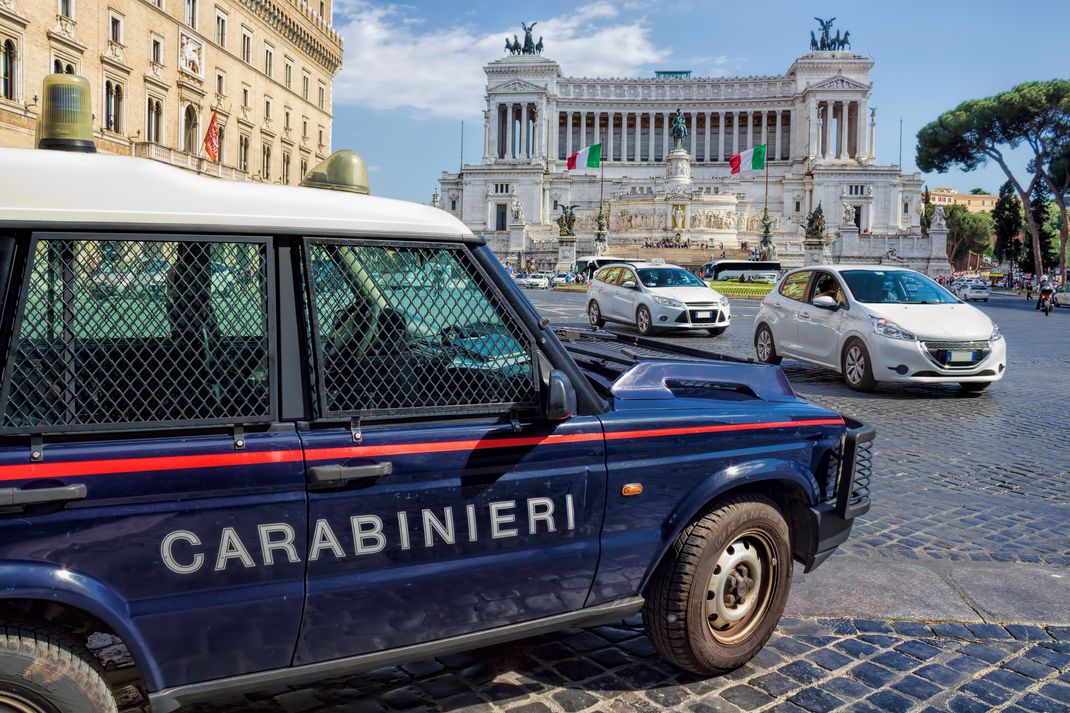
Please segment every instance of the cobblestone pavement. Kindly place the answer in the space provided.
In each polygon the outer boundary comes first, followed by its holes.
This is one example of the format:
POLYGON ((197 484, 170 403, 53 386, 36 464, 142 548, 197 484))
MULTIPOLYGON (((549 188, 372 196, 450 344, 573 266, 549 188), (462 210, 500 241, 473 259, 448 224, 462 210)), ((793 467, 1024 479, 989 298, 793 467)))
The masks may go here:
MULTIPOLYGON (((296 690, 277 690, 189 710, 193 713, 330 713, 394 710, 557 712, 733 711, 737 710, 818 711, 1070 711, 1070 626, 982 623, 982 609, 968 622, 882 621, 882 611, 869 612, 871 619, 786 617, 766 648, 749 664, 727 676, 704 680, 677 671, 658 658, 636 618, 616 627, 568 631, 513 644, 389 668, 296 690)), ((1070 578, 1070 435, 1060 417, 1043 426, 1070 401, 1070 310, 1059 310, 1045 319, 1020 299, 996 297, 982 308, 996 320, 1009 341, 1009 364, 1006 378, 980 395, 962 393, 954 386, 882 387, 875 395, 850 392, 833 372, 785 361, 785 371, 800 395, 877 426, 873 509, 861 519, 837 561, 910 562, 934 565, 997 563, 1006 579, 1070 578)), ((735 301, 733 326, 722 338, 667 337, 672 340, 749 357, 756 302, 735 301)), ((582 320, 583 294, 536 293, 532 299, 557 325, 582 320)), ((1011 615, 1004 623, 1031 619, 1011 615)), ((846 578, 834 585, 851 587, 846 578)))

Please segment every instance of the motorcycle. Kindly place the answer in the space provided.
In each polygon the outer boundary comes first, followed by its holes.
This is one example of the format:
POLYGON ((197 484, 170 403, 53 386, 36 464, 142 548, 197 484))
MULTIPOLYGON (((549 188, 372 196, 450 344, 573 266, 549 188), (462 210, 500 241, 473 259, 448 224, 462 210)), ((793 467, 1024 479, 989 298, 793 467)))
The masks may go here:
POLYGON ((1039 296, 1040 302, 1040 309, 1047 317, 1051 312, 1053 308, 1052 296, 1049 294, 1044 294, 1039 296))

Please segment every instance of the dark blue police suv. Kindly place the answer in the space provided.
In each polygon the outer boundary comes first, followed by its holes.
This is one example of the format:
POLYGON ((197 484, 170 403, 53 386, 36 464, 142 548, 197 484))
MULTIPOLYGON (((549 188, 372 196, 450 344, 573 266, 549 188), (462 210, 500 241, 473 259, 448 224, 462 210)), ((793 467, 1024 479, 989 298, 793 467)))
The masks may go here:
POLYGON ((329 190, 217 180, 144 159, 0 148, 0 345, 0 709, 46 713, 116 712, 118 692, 135 691, 154 713, 170 713, 191 702, 330 677, 569 627, 612 622, 642 610, 648 633, 662 655, 685 670, 711 675, 738 667, 761 649, 778 622, 789 591, 793 560, 813 569, 847 538, 854 517, 868 509, 870 429, 796 397, 780 369, 618 334, 551 329, 509 278, 486 243, 445 211, 347 192, 333 159, 311 173, 329 190), (131 666, 105 666, 89 644, 101 633, 126 647, 131 666))

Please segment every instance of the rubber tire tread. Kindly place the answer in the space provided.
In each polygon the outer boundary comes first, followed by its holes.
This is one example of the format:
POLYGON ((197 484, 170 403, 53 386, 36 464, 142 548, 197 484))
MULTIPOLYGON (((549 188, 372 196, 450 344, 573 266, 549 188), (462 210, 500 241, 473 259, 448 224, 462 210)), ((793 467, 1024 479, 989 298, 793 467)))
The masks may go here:
POLYGON ((771 352, 768 360, 762 361, 757 355, 757 349, 755 355, 755 360, 761 363, 772 365, 779 365, 782 361, 782 357, 776 353, 775 340, 772 334, 771 328, 767 325, 763 323, 755 337, 754 341, 756 348, 758 334, 762 330, 769 332, 771 347, 771 352))
MULTIPOLYGON (((707 544, 724 520, 728 519, 736 512, 758 502, 784 515, 774 501, 761 495, 747 495, 727 498, 688 525, 675 540, 652 579, 646 594, 643 617, 647 635, 663 658, 683 669, 701 675, 723 675, 736 667, 712 669, 700 661, 693 651, 688 631, 688 616, 687 605, 691 587, 707 544)), ((775 624, 764 633, 755 652, 759 651, 769 639, 776 628, 775 624)), ((786 591, 779 595, 785 602, 790 591, 791 578, 789 569, 786 591)), ((792 566, 789 555, 788 567, 792 566)))
POLYGON ((0 624, 0 687, 6 680, 22 678, 3 668, 5 654, 17 653, 44 664, 48 672, 55 677, 50 686, 43 686, 40 681, 22 684, 25 688, 38 694, 45 692, 49 702, 63 713, 117 713, 116 700, 103 675, 103 670, 94 655, 85 647, 50 627, 27 623, 0 624), (64 682, 63 690, 54 690, 57 682, 64 682))

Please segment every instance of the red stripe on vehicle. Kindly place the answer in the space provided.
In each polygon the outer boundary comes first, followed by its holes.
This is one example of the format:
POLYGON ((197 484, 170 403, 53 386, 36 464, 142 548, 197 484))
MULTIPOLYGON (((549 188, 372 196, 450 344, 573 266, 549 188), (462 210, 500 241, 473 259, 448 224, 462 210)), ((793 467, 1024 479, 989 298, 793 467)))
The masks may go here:
MULTIPOLYGON (((524 447, 598 441, 604 437, 600 432, 453 441, 425 442, 370 446, 355 446, 310 449, 304 454, 299 450, 250 451, 229 453, 40 463, 0 466, 0 481, 122 474, 129 473, 272 464, 301 461, 303 457, 310 461, 325 461, 361 457, 377 457, 524 447)), ((611 431, 604 434, 606 440, 633 439, 813 426, 844 425, 842 418, 758 423, 726 424, 658 429, 611 431)))

